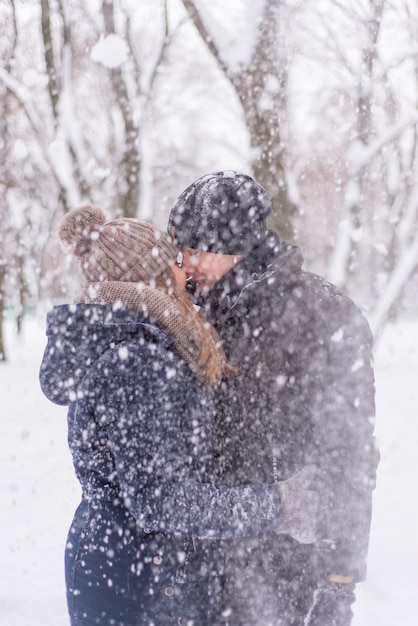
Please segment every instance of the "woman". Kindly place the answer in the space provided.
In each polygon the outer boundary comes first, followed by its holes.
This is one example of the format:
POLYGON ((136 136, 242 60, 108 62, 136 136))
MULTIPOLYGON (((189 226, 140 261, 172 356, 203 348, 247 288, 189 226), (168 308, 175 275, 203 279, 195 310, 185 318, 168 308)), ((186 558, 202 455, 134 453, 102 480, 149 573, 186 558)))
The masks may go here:
POLYGON ((218 579, 211 556, 212 539, 255 535, 269 530, 284 531, 286 490, 279 485, 218 488, 210 482, 212 411, 209 389, 230 372, 215 332, 197 316, 185 293, 177 285, 173 273, 178 250, 165 233, 144 222, 125 218, 109 221, 99 208, 87 206, 72 211, 63 218, 59 235, 63 246, 77 257, 85 287, 76 304, 55 307, 48 315, 48 341, 39 376, 44 394, 55 403, 68 405, 68 438, 76 473, 82 488, 82 501, 71 524, 66 549, 66 574, 67 600, 72 626, 108 625, 117 626, 166 626, 170 624, 215 625, 218 579))

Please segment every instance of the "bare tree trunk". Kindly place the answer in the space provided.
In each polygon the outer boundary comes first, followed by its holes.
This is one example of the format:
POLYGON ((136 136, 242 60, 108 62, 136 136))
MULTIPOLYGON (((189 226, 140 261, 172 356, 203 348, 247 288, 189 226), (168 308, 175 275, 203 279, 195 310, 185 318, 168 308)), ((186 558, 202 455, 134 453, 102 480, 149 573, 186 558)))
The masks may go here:
MULTIPOLYGON (((0 150, 0 208, 1 228, 3 239, 3 245, 0 251, 0 361, 7 361, 4 340, 4 326, 5 296, 7 269, 8 260, 6 255, 7 251, 6 240, 10 233, 9 222, 9 208, 7 200, 7 190, 9 186, 8 156, 9 148, 8 111, 10 94, 8 88, 2 83, 0 83, 0 137, 3 145, 0 150)), ((4 67, 8 73, 11 67, 17 42, 17 26, 14 1, 11 2, 12 20, 11 19, 13 29, 10 48, 4 60, 4 67)))
POLYGON ((375 337, 375 341, 380 337, 385 325, 390 318, 396 319, 396 310, 399 306, 402 295, 410 279, 416 271, 418 267, 418 235, 416 235, 414 240, 400 255, 396 266, 390 277, 384 291, 378 301, 376 309, 374 313, 371 317, 371 326, 375 337))
MULTIPOLYGON (((345 201, 342 218, 331 264, 330 280, 343 289, 347 288, 350 277, 358 271, 358 258, 360 237, 356 235, 361 233, 363 220, 362 215, 364 210, 363 201, 368 182, 368 171, 369 163, 365 163, 361 168, 354 167, 355 172, 349 181, 347 189, 347 197, 345 201)), ((373 69, 376 58, 376 47, 385 0, 369 0, 371 16, 366 25, 367 42, 362 51, 362 66, 361 79, 358 85, 357 116, 357 141, 363 149, 369 145, 373 135, 372 122, 372 115, 373 95, 371 91, 373 69)))
MULTIPOLYGON (((0 189, 4 189, 0 196, 0 208, 1 228, 3 240, 3 246, 5 246, 4 242, 8 232, 8 210, 5 190, 7 190, 7 168, 6 164, 7 142, 7 118, 6 114, 7 92, 7 88, 2 84, 0 84, 0 134, 3 144, 0 154, 0 189)), ((0 252, 0 361, 6 361, 6 356, 3 338, 3 331, 5 300, 5 289, 6 267, 7 259, 2 255, 6 253, 4 248, 0 252)))
MULTIPOLYGON (((62 41, 60 70, 58 70, 54 52, 54 44, 52 35, 51 24, 50 4, 49 0, 41 0, 41 25, 45 65, 48 78, 48 88, 56 133, 62 135, 64 126, 60 108, 61 100, 64 96, 65 89, 70 90, 68 83, 71 79, 70 75, 71 69, 69 62, 71 58, 71 28, 67 17, 65 1, 60 0, 59 5, 60 16, 62 21, 62 41)), ((79 191, 80 197, 90 198, 90 189, 88 183, 83 175, 79 157, 71 137, 64 131, 65 135, 59 138, 65 140, 72 164, 72 172, 75 182, 75 186, 79 191)), ((61 184, 60 197, 65 211, 71 208, 71 204, 75 201, 65 186, 61 184)), ((68 93, 64 97, 71 97, 68 93)))
POLYGON ((5 265, 4 260, 0 257, 0 362, 8 360, 7 359, 4 341, 4 318, 5 304, 4 300, 5 288, 5 265))
MULTIPOLYGON (((363 63, 364 71, 363 75, 364 79, 359 86, 358 105, 358 138, 363 147, 369 146, 373 134, 371 109, 373 104, 373 96, 371 92, 372 77, 374 65, 376 60, 376 49, 377 41, 380 29, 381 19, 385 0, 370 0, 370 4, 372 15, 367 25, 368 41, 362 52, 363 63)), ((357 263, 359 247, 357 237, 351 237, 351 251, 348 259, 347 276, 357 271, 357 263)), ((359 203, 354 203, 350 208, 352 227, 354 231, 360 231, 362 224, 361 212, 362 208, 360 205, 362 199, 360 194, 359 203)), ((368 184, 368 173, 364 167, 359 173, 358 184, 360 191, 368 184)))
MULTIPOLYGON (((121 165, 124 184, 120 198, 120 203, 125 217, 136 217, 139 207, 140 185, 141 155, 140 157, 140 130, 134 118, 133 109, 130 99, 127 87, 121 68, 110 69, 112 82, 125 126, 125 146, 124 153, 121 165)), ((102 7, 106 34, 115 34, 114 11, 114 7, 113 0, 103 0, 102 7)))
POLYGON ((49 0, 41 0, 41 26, 44 48, 44 56, 46 69, 48 77, 48 89, 53 112, 54 119, 57 124, 58 118, 58 105, 60 89, 57 76, 56 65, 54 57, 54 53, 50 19, 50 9, 49 0))
POLYGON ((15 236, 17 240, 16 244, 18 249, 18 253, 16 259, 17 280, 18 288, 17 290, 19 295, 19 306, 16 317, 16 324, 17 332, 19 335, 22 331, 29 291, 29 286, 25 274, 25 263, 27 255, 20 247, 19 240, 19 235, 15 236))
POLYGON ((276 0, 269 0, 266 4, 257 45, 251 63, 240 76, 234 80, 235 87, 243 108, 253 152, 256 156, 253 160, 252 165, 255 178, 265 187, 272 201, 273 213, 270 223, 286 240, 292 240, 294 233, 292 221, 295 215, 296 207, 289 199, 285 168, 285 154, 281 139, 280 114, 284 109, 283 104, 286 99, 285 91, 287 82, 286 69, 284 65, 279 70, 277 66, 278 34, 278 6, 276 0))
POLYGON ((279 111, 283 110, 282 103, 286 99, 284 87, 286 83, 284 70, 278 68, 277 60, 278 38, 278 0, 266 0, 265 7, 260 26, 258 40, 251 59, 247 66, 242 68, 237 72, 231 70, 222 59, 222 54, 207 30, 193 0, 182 0, 185 8, 206 45, 217 61, 221 69, 233 86, 241 103, 253 153, 252 167, 255 179, 267 190, 272 202, 273 212, 271 224, 285 240, 292 240, 294 233, 292 222, 296 209, 289 196, 285 171, 284 152, 281 139, 279 111))

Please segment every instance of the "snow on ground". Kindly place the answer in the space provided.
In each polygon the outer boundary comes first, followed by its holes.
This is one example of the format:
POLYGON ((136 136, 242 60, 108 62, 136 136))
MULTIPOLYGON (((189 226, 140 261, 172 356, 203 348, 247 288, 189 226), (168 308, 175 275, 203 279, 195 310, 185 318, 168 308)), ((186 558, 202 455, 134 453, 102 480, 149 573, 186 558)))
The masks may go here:
MULTIPOLYGON (((17 337, 10 322, 7 326, 7 346, 10 362, 0 365, 0 438, 1 444, 0 467, 0 625, 5 626, 68 626, 63 573, 63 550, 67 529, 79 497, 79 489, 74 477, 66 439, 65 408, 53 405, 43 397, 38 385, 38 369, 45 343, 43 315, 27 321, 22 337, 17 337)), ((408 319, 388 328, 376 351, 377 404, 378 415, 376 429, 382 457, 375 494, 368 581, 358 587, 353 626, 416 626, 418 611, 418 512, 416 478, 418 474, 418 431, 417 416, 418 394, 418 325, 416 319, 408 319)))

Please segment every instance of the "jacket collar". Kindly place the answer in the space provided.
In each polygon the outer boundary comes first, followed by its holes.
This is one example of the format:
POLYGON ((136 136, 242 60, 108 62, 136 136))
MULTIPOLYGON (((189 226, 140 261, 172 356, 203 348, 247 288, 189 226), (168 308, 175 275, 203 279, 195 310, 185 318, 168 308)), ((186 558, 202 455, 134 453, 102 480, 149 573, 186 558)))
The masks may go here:
POLYGON ((263 282, 272 276, 279 279, 281 283, 294 280, 295 274, 301 270, 303 258, 299 248, 285 242, 281 242, 277 234, 270 230, 266 239, 219 280, 206 296, 199 295, 196 299, 196 304, 202 307, 206 314, 215 320, 231 311, 236 305, 244 292, 257 283, 263 282))

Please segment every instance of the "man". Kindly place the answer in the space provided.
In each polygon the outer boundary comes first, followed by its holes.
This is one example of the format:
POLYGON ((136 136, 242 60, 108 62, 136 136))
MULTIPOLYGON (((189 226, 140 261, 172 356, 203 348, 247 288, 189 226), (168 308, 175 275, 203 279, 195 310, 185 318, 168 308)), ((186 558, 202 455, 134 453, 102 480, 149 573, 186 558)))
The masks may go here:
POLYGON ((168 228, 182 249, 182 266, 189 278, 193 300, 220 334, 229 362, 237 368, 235 373, 223 381, 216 394, 218 416, 216 438, 218 482, 233 485, 286 479, 308 463, 318 467, 314 487, 320 498, 316 544, 299 543, 287 535, 266 534, 251 540, 221 542, 219 563, 223 563, 224 584, 221 623, 236 626, 348 626, 351 622, 355 583, 364 579, 371 515, 371 498, 378 458, 373 436, 374 384, 372 365, 372 338, 366 320, 352 302, 321 277, 303 271, 300 249, 281 241, 275 232, 266 229, 266 218, 272 208, 266 191, 248 175, 227 171, 205 175, 182 192, 171 211, 168 228))

